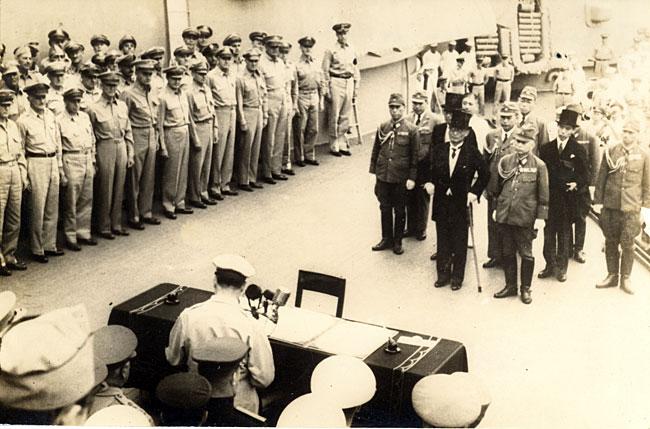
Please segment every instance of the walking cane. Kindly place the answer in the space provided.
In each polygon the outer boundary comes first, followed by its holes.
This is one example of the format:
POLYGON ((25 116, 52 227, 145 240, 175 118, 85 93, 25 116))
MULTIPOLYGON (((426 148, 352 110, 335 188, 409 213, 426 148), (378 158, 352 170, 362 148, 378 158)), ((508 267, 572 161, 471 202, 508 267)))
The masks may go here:
POLYGON ((482 289, 479 269, 477 256, 476 243, 474 235, 473 220, 473 205, 474 204, 470 203, 467 208, 467 214, 468 216, 470 233, 473 245, 472 248, 474 263, 476 275, 478 288, 478 292, 482 294, 482 289))

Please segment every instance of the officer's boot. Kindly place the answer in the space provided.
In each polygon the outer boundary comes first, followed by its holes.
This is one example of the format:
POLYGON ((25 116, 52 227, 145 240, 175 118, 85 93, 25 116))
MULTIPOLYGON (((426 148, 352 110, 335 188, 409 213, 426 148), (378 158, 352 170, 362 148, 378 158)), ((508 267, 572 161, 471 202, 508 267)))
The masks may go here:
POLYGON ((618 245, 606 245, 605 251, 606 255, 606 261, 608 273, 607 277, 602 281, 594 286, 597 288, 606 288, 617 287, 619 283, 619 261, 620 253, 619 255, 618 245))
POLYGON ((530 304, 532 301, 531 292, 530 287, 531 289, 532 280, 534 269, 534 258, 522 258, 521 263, 521 301, 525 304, 530 304))
POLYGON ((512 296, 517 296, 518 293, 517 288, 517 262, 516 255, 505 256, 505 254, 502 258, 502 265, 504 272, 506 284, 504 288, 498 292, 494 294, 494 298, 504 298, 512 296))
POLYGON ((381 207, 381 219, 382 237, 381 241, 371 248, 374 251, 379 251, 388 249, 392 248, 393 244, 393 224, 392 207, 385 208, 381 207))
POLYGON ((404 234, 404 230, 406 222, 406 215, 404 207, 395 207, 395 218, 393 251, 396 255, 400 255, 404 253, 402 245, 402 238, 404 234))
POLYGON ((634 260, 634 253, 633 246, 624 246, 622 250, 621 265, 621 273, 620 286, 623 291, 631 295, 634 294, 634 289, 631 282, 630 276, 634 260))

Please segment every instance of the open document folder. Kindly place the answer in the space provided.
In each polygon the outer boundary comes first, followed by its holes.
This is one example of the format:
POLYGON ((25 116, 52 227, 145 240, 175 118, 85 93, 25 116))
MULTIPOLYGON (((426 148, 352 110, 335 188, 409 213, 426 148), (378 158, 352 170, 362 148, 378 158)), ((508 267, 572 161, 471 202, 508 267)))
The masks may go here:
POLYGON ((388 338, 393 336, 398 332, 386 328, 359 322, 350 321, 325 314, 295 307, 279 307, 279 320, 270 337, 276 340, 292 343, 304 347, 316 349, 333 354, 341 354, 364 359, 387 342, 388 338))

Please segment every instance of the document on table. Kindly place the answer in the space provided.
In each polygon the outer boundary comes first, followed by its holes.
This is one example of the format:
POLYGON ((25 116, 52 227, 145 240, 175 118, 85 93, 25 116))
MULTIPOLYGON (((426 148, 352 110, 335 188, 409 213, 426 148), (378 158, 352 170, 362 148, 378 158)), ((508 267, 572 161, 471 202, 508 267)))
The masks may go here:
POLYGON ((316 312, 293 307, 281 307, 278 325, 270 337, 278 340, 298 344, 302 346, 317 349, 328 353, 354 356, 363 360, 393 337, 398 332, 386 328, 347 320, 316 312))

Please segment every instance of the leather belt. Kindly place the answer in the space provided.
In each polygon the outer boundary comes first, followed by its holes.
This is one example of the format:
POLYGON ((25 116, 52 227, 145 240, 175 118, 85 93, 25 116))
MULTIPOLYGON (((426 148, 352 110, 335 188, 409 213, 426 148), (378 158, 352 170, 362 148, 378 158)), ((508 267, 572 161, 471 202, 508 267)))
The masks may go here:
POLYGON ((214 108, 216 109, 214 110, 235 110, 235 106, 218 106, 214 108))
POLYGON ((201 124, 206 123, 213 120, 212 116, 211 118, 210 116, 209 118, 197 121, 195 119, 194 123, 197 124, 201 124))
POLYGON ((353 73, 349 72, 341 73, 342 74, 332 73, 330 71, 330 77, 335 78, 345 79, 349 79, 353 77, 353 73))
POLYGON ((182 125, 165 126, 162 127, 165 129, 170 129, 186 127, 189 125, 187 124, 180 124, 182 125))
POLYGON ((5 160, 0 160, 0 165, 11 166, 12 166, 17 163, 17 160, 13 159, 15 160, 11 160, 3 161, 5 160))
POLYGON ((316 89, 312 89, 308 90, 299 90, 299 94, 302 95, 311 95, 316 93, 319 91, 316 89))
POLYGON ((62 150, 62 153, 65 154, 86 154, 91 152, 91 149, 87 148, 88 149, 69 150, 62 150))
POLYGON ((510 79, 501 79, 497 78, 496 80, 502 82, 510 82, 510 79))
POLYGON ((561 95, 572 95, 571 93, 565 92, 559 92, 556 94, 561 95))
POLYGON ((155 122, 154 124, 146 125, 131 125, 132 128, 141 129, 146 129, 155 128, 156 126, 155 122))
POLYGON ((25 155, 26 157, 37 158, 50 158, 56 156, 56 152, 48 153, 36 153, 28 151, 26 151, 25 155))
POLYGON ((483 83, 471 83, 471 85, 476 86, 482 86, 485 84, 483 83))

